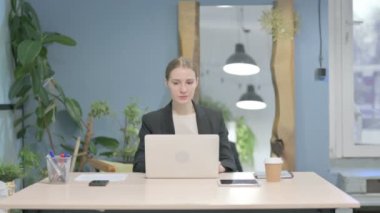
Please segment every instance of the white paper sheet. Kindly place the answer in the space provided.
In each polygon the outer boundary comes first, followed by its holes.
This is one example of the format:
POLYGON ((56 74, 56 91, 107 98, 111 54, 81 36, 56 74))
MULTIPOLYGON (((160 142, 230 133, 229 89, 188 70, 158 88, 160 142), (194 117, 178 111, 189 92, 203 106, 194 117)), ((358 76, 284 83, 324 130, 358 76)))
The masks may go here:
POLYGON ((128 175, 126 174, 105 174, 101 173, 97 174, 92 173, 90 174, 82 174, 75 178, 75 181, 84 181, 101 180, 108 180, 112 182, 122 181, 126 180, 126 179, 128 175))

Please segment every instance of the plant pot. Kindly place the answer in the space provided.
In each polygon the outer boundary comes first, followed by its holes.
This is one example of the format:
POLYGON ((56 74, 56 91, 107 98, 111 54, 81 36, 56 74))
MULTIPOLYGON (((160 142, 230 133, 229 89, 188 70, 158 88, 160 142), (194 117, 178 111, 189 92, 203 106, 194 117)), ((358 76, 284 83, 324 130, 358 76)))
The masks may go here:
MULTIPOLYGON (((9 196, 8 195, 8 189, 6 183, 5 183, 1 181, 0 182, 0 198, 5 197, 9 196)), ((1 213, 1 208, 0 211, 1 213)))
POLYGON ((8 189, 8 195, 10 196, 14 194, 16 190, 16 185, 14 180, 12 181, 6 182, 6 185, 8 189))

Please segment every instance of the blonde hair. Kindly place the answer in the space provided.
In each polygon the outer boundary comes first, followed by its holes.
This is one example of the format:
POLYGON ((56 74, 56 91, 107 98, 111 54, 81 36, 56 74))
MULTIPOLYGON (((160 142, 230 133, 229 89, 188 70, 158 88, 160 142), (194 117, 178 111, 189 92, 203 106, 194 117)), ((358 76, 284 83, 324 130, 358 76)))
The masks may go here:
POLYGON ((197 77, 198 77, 196 72, 194 71, 194 67, 193 63, 189 60, 183 57, 178 57, 180 58, 176 58, 169 62, 166 68, 165 76, 166 80, 169 80, 170 75, 173 70, 180 67, 183 68, 187 68, 193 70, 196 76, 197 77))

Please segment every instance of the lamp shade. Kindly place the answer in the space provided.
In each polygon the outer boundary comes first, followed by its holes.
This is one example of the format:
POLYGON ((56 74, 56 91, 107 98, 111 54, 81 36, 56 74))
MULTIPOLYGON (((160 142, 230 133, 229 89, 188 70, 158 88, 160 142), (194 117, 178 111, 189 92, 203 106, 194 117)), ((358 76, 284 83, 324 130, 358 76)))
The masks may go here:
POLYGON ((242 95, 238 102, 236 104, 237 107, 242 109, 253 110, 257 110, 266 108, 266 104, 263 100, 259 95, 255 93, 254 86, 252 85, 248 85, 246 93, 242 95))
POLYGON ((260 70, 256 63, 252 57, 245 53, 244 46, 243 44, 239 43, 237 43, 235 47, 235 53, 233 54, 227 59, 226 64, 223 68, 223 70, 227 73, 235 75, 239 75, 243 76, 248 75, 252 75, 258 73, 260 70))

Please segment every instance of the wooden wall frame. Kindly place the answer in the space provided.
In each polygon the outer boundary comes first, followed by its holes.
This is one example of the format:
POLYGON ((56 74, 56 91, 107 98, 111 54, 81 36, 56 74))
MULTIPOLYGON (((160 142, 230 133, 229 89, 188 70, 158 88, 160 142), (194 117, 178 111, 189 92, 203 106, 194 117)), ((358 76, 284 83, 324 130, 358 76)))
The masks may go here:
MULTIPOLYGON (((295 169, 295 119, 294 64, 294 38, 278 38, 273 41, 271 64, 272 79, 275 92, 275 116, 272 129, 272 136, 270 140, 271 146, 271 155, 284 158, 284 169, 294 171, 295 169)), ((199 77, 200 57, 199 24, 199 4, 197 0, 179 0, 178 13, 179 45, 180 55, 188 58, 194 61, 198 75, 199 77)), ((286 22, 290 24, 292 30, 294 30, 294 19, 293 0, 276 0, 273 7, 278 8, 286 22)), ((199 97, 199 88, 195 95, 197 100, 199 97)))
MULTIPOLYGON (((277 37, 273 42, 271 64, 272 78, 275 94, 275 116, 272 129, 271 146, 272 155, 282 157, 284 160, 284 168, 293 171, 295 170, 295 123, 295 100, 294 67, 294 40, 293 35, 289 37, 277 37)), ((294 33, 294 27, 295 20, 293 6, 293 0, 277 0, 274 4, 274 8, 278 8, 290 31, 294 33)))
MULTIPOLYGON (((179 32, 178 30, 179 42, 179 54, 192 61, 194 65, 195 72, 197 73, 197 76, 200 76, 200 41, 199 36, 200 38, 199 31, 199 2, 195 0, 180 0, 178 6, 178 26, 179 32)), ((200 83, 199 81, 194 98, 197 102, 199 98, 199 87, 200 83)))

